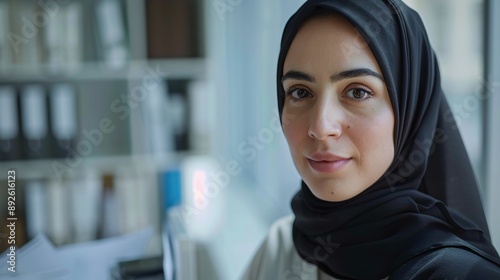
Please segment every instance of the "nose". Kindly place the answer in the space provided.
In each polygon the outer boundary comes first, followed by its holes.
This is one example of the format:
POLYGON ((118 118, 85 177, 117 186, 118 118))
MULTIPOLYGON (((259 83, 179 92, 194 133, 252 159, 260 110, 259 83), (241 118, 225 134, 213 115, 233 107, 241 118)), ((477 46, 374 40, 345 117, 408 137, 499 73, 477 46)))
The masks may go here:
POLYGON ((318 100, 315 105, 313 109, 311 117, 311 121, 308 133, 309 137, 318 140, 324 140, 330 137, 337 138, 341 136, 342 134, 343 112, 342 107, 338 100, 326 99, 324 100, 318 100))

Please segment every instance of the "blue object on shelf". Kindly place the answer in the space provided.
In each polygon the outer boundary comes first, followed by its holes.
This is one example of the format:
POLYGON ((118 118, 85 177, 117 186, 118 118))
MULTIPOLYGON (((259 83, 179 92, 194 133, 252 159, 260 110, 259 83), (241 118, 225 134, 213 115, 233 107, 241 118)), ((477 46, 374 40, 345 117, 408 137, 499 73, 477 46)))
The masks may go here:
POLYGON ((162 173, 162 186, 163 192, 164 210, 174 206, 180 205, 182 200, 182 192, 181 175, 181 171, 178 169, 171 169, 173 170, 168 170, 162 173))

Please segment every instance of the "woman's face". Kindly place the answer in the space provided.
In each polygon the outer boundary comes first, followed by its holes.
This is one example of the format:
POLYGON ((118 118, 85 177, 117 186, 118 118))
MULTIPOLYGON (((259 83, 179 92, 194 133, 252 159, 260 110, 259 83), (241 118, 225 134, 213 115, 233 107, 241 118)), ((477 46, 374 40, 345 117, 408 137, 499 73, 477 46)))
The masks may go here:
POLYGON ((347 20, 334 14, 310 19, 301 28, 294 39, 285 60, 282 84, 286 94, 282 116, 284 131, 294 163, 300 175, 316 197, 329 201, 340 201, 352 198, 366 189, 380 178, 391 164, 394 154, 393 130, 394 126, 394 115, 386 86, 376 60, 361 36, 347 20))

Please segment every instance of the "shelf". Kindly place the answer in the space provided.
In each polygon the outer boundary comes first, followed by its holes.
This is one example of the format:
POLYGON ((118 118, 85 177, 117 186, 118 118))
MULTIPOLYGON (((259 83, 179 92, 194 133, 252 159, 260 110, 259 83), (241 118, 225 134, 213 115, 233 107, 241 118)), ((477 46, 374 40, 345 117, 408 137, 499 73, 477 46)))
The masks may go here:
POLYGON ((5 82, 25 82, 26 80, 35 81, 55 81, 66 80, 79 81, 102 80, 123 80, 140 79, 151 74, 153 72, 161 78, 168 79, 199 79, 204 77, 206 72, 205 60, 202 58, 173 58, 169 59, 137 60, 132 61, 120 68, 115 69, 101 62, 88 62, 75 65, 56 68, 45 64, 23 65, 18 65, 14 64, 7 67, 0 67, 0 81, 5 82))
POLYGON ((59 179, 54 169, 54 164, 63 165, 67 167, 72 172, 65 172, 64 176, 78 176, 82 170, 89 169, 97 170, 102 173, 113 172, 122 169, 130 170, 134 168, 141 169, 147 169, 154 171, 175 166, 183 159, 190 156, 200 155, 201 154, 189 151, 182 151, 158 156, 146 155, 128 155, 93 157, 83 158, 81 162, 74 167, 72 167, 66 163, 64 158, 32 160, 24 160, 0 162, 0 173, 7 177, 7 171, 12 169, 16 171, 17 178, 22 180, 43 179, 59 179))

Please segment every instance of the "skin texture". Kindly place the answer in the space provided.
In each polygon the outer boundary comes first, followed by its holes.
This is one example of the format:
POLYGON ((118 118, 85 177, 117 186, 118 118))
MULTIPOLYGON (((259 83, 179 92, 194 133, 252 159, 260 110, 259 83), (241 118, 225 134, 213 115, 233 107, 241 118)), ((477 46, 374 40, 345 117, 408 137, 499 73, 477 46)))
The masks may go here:
POLYGON ((393 161, 394 153, 393 131, 394 127, 394 115, 387 89, 377 62, 361 36, 349 22, 340 16, 329 14, 311 18, 301 27, 293 41, 285 59, 282 83, 285 93, 285 101, 282 116, 284 133, 296 168, 304 181, 316 197, 328 201, 341 201, 349 199, 364 191, 381 177, 393 161), (344 75, 338 73, 357 69, 364 69, 344 75), (327 156, 327 164, 322 156, 327 156))

